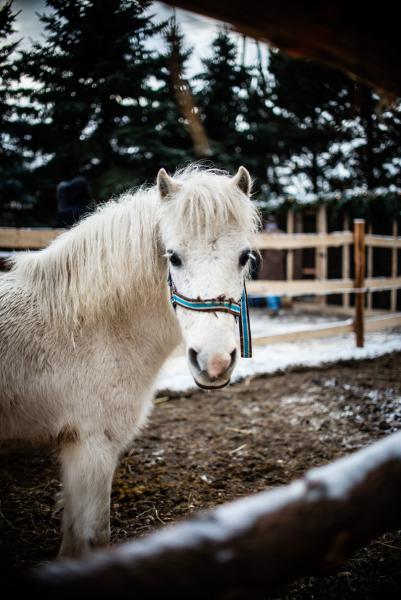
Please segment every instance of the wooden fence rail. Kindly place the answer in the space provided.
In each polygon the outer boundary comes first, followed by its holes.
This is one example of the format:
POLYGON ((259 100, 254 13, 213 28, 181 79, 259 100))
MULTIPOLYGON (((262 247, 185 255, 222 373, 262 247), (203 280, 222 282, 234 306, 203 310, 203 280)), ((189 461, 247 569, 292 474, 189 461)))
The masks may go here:
MULTIPOLYGON (((401 286, 401 277, 397 276, 397 253, 401 245, 401 237, 397 236, 398 231, 395 227, 393 236, 365 234, 363 220, 355 220, 354 231, 309 234, 301 233, 279 234, 259 233, 254 236, 253 245, 260 250, 287 250, 291 271, 287 281, 253 280, 248 283, 249 296, 263 296, 274 295, 290 297, 311 296, 325 297, 330 294, 344 294, 348 302, 350 292, 355 294, 355 314, 353 322, 346 321, 321 325, 317 327, 267 336, 255 340, 256 344, 305 339, 327 335, 338 335, 354 330, 358 346, 363 346, 364 330, 372 331, 380 328, 401 326, 401 313, 396 313, 396 292, 401 286), (294 280, 292 271, 293 263, 293 251, 308 248, 314 248, 319 252, 325 251, 330 247, 343 247, 343 279, 327 279, 327 266, 320 263, 327 261, 327 252, 319 255, 320 265, 320 279, 308 280, 294 280), (392 277, 365 277, 365 247, 368 247, 368 275, 371 275, 371 248, 392 249, 392 277), (364 311, 365 295, 384 290, 391 290, 391 314, 373 319, 365 319, 364 311), (355 277, 352 281, 349 277, 349 247, 354 245, 354 263, 355 277)), ((9 249, 3 254, 8 255, 14 250, 31 249, 41 249, 62 233, 65 229, 35 228, 10 228, 0 227, 0 247, 9 249)), ((294 228, 293 223, 289 220, 291 232, 294 228)))
MULTIPOLYGON (((253 340, 253 345, 258 346, 269 345, 275 343, 282 343, 299 341, 339 335, 355 332, 354 320, 350 318, 345 320, 325 323, 316 325, 303 329, 278 333, 266 336, 260 336, 253 340)), ((369 332, 401 327, 401 312, 385 315, 377 315, 364 319, 364 331, 369 332)))
POLYGON ((254 246, 260 249, 289 249, 316 248, 339 247, 344 245, 353 243, 353 234, 349 231, 343 232, 336 232, 324 234, 315 234, 299 233, 289 234, 281 233, 277 234, 261 233, 255 235, 253 240, 254 246))
MULTIPOLYGON (((309 248, 332 247, 340 247, 346 245, 352 245, 354 241, 353 231, 343 231, 324 234, 314 233, 300 233, 291 234, 281 233, 277 234, 261 233, 255 234, 253 242, 255 246, 260 249, 298 249, 309 248)), ((372 234, 365 234, 365 245, 368 246, 382 248, 401 248, 401 237, 396 237, 372 234)))
POLYGON ((5 248, 18 250, 27 249, 39 249, 46 246, 63 232, 66 230, 62 229, 40 228, 12 228, 0 227, 0 248, 5 248))
MULTIPOLYGON (((353 244, 353 233, 348 231, 323 234, 306 233, 282 234, 259 233, 254 236, 253 243, 257 249, 295 249, 329 247, 339 247, 353 244)), ((42 228, 16 228, 0 227, 0 248, 17 249, 41 249, 66 230, 62 229, 42 228)), ((366 246, 386 248, 401 248, 401 237, 366 234, 365 239, 366 246)))
POLYGON ((365 279, 363 287, 356 286, 354 280, 348 279, 308 280, 294 280, 290 281, 272 280, 252 280, 247 284, 247 288, 251 294, 258 295, 281 295, 291 297, 311 295, 322 295, 337 294, 345 292, 349 293, 362 291, 366 292, 373 291, 379 291, 396 289, 401 287, 401 277, 380 277, 365 279))

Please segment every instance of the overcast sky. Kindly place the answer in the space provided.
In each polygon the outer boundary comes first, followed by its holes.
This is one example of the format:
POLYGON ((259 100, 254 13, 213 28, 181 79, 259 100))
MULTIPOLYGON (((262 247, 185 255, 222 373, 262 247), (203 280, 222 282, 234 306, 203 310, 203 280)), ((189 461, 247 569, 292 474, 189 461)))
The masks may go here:
MULTIPOLYGON (((201 59, 210 55, 210 44, 220 23, 215 20, 190 12, 176 9, 177 20, 181 23, 186 39, 187 46, 193 46, 193 54, 189 62, 187 75, 191 76, 201 70, 201 59)), ((14 0, 13 6, 15 11, 20 11, 16 25, 18 31, 17 38, 24 37, 20 47, 30 46, 31 40, 40 39, 44 27, 36 14, 46 12, 45 0, 14 0)), ((149 12, 161 20, 165 19, 173 15, 174 9, 160 2, 155 2, 151 7, 149 12)), ((246 46, 246 63, 253 63, 256 57, 255 44, 252 40, 248 40, 246 46)), ((151 46, 161 48, 163 43, 160 36, 152 41, 151 46)), ((238 43, 242 50, 242 38, 237 34, 233 34, 238 43)), ((265 61, 267 53, 263 52, 265 61)))

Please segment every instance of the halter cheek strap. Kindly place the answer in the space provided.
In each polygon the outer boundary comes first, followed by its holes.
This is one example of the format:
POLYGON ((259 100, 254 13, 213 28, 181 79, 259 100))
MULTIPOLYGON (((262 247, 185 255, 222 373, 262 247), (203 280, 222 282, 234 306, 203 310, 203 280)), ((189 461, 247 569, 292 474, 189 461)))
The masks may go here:
POLYGON ((245 282, 241 298, 238 303, 232 299, 226 299, 225 296, 209 299, 203 299, 199 298, 195 299, 189 298, 179 293, 176 288, 169 271, 168 280, 171 295, 170 300, 175 310, 177 305, 190 310, 208 312, 223 312, 231 314, 235 317, 236 321, 239 320, 239 326, 241 350, 241 356, 245 358, 252 358, 252 346, 248 304, 245 282))

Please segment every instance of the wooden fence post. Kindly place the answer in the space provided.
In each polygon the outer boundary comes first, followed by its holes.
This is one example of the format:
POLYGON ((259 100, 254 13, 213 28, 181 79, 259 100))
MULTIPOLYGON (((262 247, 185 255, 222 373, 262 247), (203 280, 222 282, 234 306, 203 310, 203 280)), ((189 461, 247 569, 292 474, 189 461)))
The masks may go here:
MULTIPOLYGON (((367 278, 373 278, 373 247, 368 243, 367 250, 367 278)), ((373 306, 373 301, 372 292, 367 292, 367 310, 371 310, 373 306)), ((368 233, 372 235, 373 231, 372 224, 370 223, 368 227, 368 233)))
MULTIPOLYGON (((344 244, 342 248, 342 279, 349 279, 350 275, 350 247, 348 244, 344 244)), ((342 301, 343 306, 348 308, 350 305, 350 296, 348 292, 343 295, 343 303, 342 301)), ((349 217, 345 213, 343 223, 343 231, 349 231, 350 227, 349 226, 349 217)))
MULTIPOLYGON (((365 282, 365 221, 362 219, 354 219, 354 226, 354 286, 356 289, 360 289, 364 288, 365 282)), ((355 313, 354 326, 356 338, 356 343, 357 347, 364 347, 364 310, 365 292, 361 291, 355 293, 355 313)))
MULTIPOLYGON (((398 274, 398 249, 395 245, 392 249, 392 263, 391 277, 396 278, 398 274)), ((392 312, 396 312, 397 308, 397 289, 391 289, 391 303, 390 308, 392 312)), ((398 234, 398 220, 394 218, 392 228, 392 234, 396 241, 398 234)))
MULTIPOLYGON (((328 250, 327 247, 316 248, 316 271, 317 277, 321 280, 327 280, 327 254, 328 250)), ((327 234, 327 209, 325 204, 321 204, 318 209, 317 218, 317 233, 322 234, 327 234)), ((320 305, 326 305, 326 296, 322 295, 317 300, 320 305)))
MULTIPOLYGON (((286 277, 287 281, 293 280, 294 276, 294 250, 287 250, 286 261, 286 277)), ((287 212, 287 223, 286 228, 287 230, 287 234, 294 234, 294 210, 290 207, 287 212)))

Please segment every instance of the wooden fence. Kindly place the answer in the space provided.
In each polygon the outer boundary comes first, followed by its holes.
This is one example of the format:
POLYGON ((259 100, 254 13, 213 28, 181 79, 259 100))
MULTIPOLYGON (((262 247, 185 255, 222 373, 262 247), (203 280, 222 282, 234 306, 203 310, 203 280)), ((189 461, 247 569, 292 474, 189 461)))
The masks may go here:
MULTIPOLYGON (((349 307, 349 294, 355 294, 355 305, 353 319, 331 322, 301 330, 282 333, 256 338, 253 344, 261 345, 344 334, 348 332, 355 332, 357 346, 364 346, 364 332, 401 326, 401 313, 396 311, 396 290, 401 287, 401 279, 398 275, 397 251, 401 248, 401 237, 398 237, 396 227, 392 236, 365 234, 365 222, 359 219, 354 221, 354 231, 326 233, 324 212, 318 219, 320 233, 292 233, 294 229, 289 213, 289 229, 291 233, 258 233, 253 240, 254 247, 260 249, 287 250, 287 281, 253 280, 248 283, 249 296, 260 296, 277 295, 287 297, 317 296, 323 298, 330 294, 344 294, 349 307), (293 252, 306 248, 314 248, 316 252, 316 279, 293 279, 293 252), (387 248, 392 250, 391 277, 371 277, 372 248, 387 248), (391 303, 391 311, 386 314, 365 315, 365 301, 372 293, 384 290, 390 290, 392 294, 391 303), (329 247, 343 247, 342 272, 342 279, 327 279, 327 251, 329 247), (354 246, 354 279, 349 278, 350 246, 354 246), (367 263, 368 277, 364 277, 367 263)), ((37 228, 0 228, 0 248, 7 248, 5 252, 0 252, 0 257, 10 256, 10 250, 39 249, 45 246, 63 232, 63 229, 37 228)), ((323 306, 319 304, 317 309, 324 310, 323 306)))
MULTIPOLYGON (((398 270, 398 251, 401 247, 401 238, 394 229, 394 236, 388 236, 365 234, 365 221, 357 218, 354 222, 354 231, 309 234, 303 233, 260 233, 255 236, 254 245, 261 250, 287 250, 287 281, 253 280, 248 284, 249 295, 259 296, 276 295, 287 297, 317 296, 324 297, 330 294, 344 294, 347 298, 347 306, 349 306, 349 294, 355 294, 355 305, 353 319, 332 322, 302 330, 261 337, 255 340, 256 345, 335 335, 355 331, 357 347, 364 347, 364 331, 372 331, 385 328, 401 326, 401 313, 396 311, 396 290, 401 287, 401 277, 397 276, 398 270), (306 248, 315 248, 317 260, 316 271, 318 278, 311 280, 305 279, 293 280, 293 251, 306 248), (372 269, 369 265, 371 259, 371 248, 392 248, 392 277, 371 277, 372 269), (375 291, 392 290, 391 311, 386 314, 377 314, 369 317, 365 317, 365 299, 375 291), (342 279, 327 279, 327 251, 329 247, 343 247, 342 272, 342 279), (349 278, 350 246, 354 246, 354 279, 349 278), (368 257, 368 277, 365 277, 366 267, 366 248, 368 257)), ((320 304, 319 309, 324 310, 320 304)))

